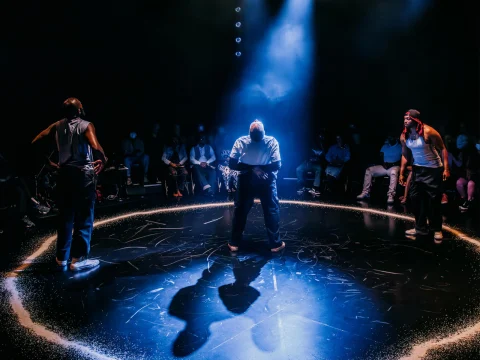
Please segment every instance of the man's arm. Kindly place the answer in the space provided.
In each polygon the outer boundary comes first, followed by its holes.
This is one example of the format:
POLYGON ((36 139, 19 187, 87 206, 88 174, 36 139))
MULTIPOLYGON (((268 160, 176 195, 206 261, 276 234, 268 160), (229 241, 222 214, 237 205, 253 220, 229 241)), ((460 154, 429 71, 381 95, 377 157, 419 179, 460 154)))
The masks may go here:
POLYGON ((45 137, 48 136, 52 135, 56 130, 56 126, 58 122, 55 122, 50 125, 45 129, 41 132, 33 139, 31 144, 33 144, 39 140, 40 140, 45 137))
POLYGON ((188 159, 185 148, 182 144, 182 149, 184 150, 179 152, 181 153, 178 155, 182 154, 184 155, 182 159, 181 159, 179 163, 180 165, 184 165, 184 164, 187 160, 188 159))
POLYGON ((193 146, 190 152, 190 163, 193 165, 200 165, 200 161, 198 161, 195 157, 195 151, 193 146))
POLYGON ((404 186, 405 181, 404 177, 405 173, 405 170, 408 163, 411 162, 411 151, 406 145, 405 135, 403 133, 400 137, 400 141, 402 146, 402 154, 400 170, 399 179, 399 183, 404 186))
POLYGON ((104 166, 107 160, 104 151, 97 139, 94 124, 90 123, 87 128, 85 135, 89 143, 93 150, 94 161, 95 160, 100 160, 104 166))
POLYGON ((171 163, 171 162, 167 157, 167 149, 169 148, 165 147, 164 146, 164 150, 162 156, 162 160, 166 165, 170 165, 171 163))
POLYGON ((267 172, 271 172, 280 170, 282 165, 280 160, 279 160, 266 165, 259 166, 263 171, 267 172))
POLYGON ((210 147, 212 156, 207 160, 207 165, 209 165, 214 162, 216 161, 216 159, 215 152, 214 152, 212 147, 210 147))
POLYGON ((351 157, 350 149, 348 145, 345 145, 345 149, 343 162, 345 163, 349 161, 351 157))
POLYGON ((425 126, 426 142, 431 142, 431 144, 441 152, 442 159, 444 168, 444 172, 443 176, 444 180, 450 177, 450 172, 448 160, 448 151, 445 146, 440 134, 436 130, 429 126, 425 126))
POLYGON ((240 171, 251 170, 253 167, 254 166, 238 162, 238 159, 230 157, 229 160, 229 165, 227 166, 233 170, 240 171))

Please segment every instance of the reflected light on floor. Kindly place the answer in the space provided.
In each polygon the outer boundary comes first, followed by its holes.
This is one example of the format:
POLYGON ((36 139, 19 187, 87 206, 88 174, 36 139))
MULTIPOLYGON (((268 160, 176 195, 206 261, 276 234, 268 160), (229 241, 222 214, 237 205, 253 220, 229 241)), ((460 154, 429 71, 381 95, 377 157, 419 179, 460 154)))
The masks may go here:
MULTIPOLYGON (((26 269, 50 248, 56 239, 56 234, 40 240, 40 247, 24 260, 21 265, 6 275, 3 285, 8 293, 11 307, 21 326, 30 330, 36 335, 50 342, 76 350, 90 357, 103 360, 117 359, 116 357, 105 355, 105 351, 92 348, 64 338, 52 331, 47 329, 44 325, 33 322, 29 313, 25 308, 22 301, 21 293, 17 287, 17 276, 26 269)), ((409 354, 401 358, 401 360, 412 360, 424 357, 429 350, 466 340, 480 332, 480 322, 442 339, 433 339, 413 346, 409 354)), ((156 214, 188 211, 232 206, 234 202, 219 202, 221 203, 197 204, 184 206, 161 208, 151 210, 128 213, 95 222, 94 227, 98 227, 133 217, 148 216, 156 214)), ((347 211, 361 212, 408 221, 414 221, 414 217, 376 209, 315 202, 288 200, 279 200, 283 204, 324 208, 347 211)), ((449 232, 456 237, 476 246, 476 250, 480 251, 480 241, 448 225, 444 225, 443 229, 449 232)))

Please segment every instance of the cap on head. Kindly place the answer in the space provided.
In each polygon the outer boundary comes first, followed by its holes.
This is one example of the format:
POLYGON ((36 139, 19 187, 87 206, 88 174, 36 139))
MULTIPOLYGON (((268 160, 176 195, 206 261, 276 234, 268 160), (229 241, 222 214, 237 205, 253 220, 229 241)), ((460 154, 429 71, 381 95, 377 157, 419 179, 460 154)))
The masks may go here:
POLYGON ((254 142, 258 142, 264 139, 265 133, 264 126, 262 122, 258 120, 255 120, 255 121, 251 123, 249 133, 250 131, 250 137, 254 142))
POLYGON ((82 103, 76 98, 72 97, 70 97, 64 101, 63 106, 64 116, 70 119, 80 116, 85 116, 85 112, 84 112, 82 103))

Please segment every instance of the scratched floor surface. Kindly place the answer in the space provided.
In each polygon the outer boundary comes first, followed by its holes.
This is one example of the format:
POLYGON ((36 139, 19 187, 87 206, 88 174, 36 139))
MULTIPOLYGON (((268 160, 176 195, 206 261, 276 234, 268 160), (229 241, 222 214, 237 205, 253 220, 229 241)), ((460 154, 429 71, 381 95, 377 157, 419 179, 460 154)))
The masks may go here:
MULTIPOLYGON (((281 255, 272 256, 265 247, 265 231, 261 206, 254 205, 247 225, 244 249, 233 257, 225 246, 230 234, 232 207, 224 207, 158 214, 131 218, 96 228, 93 234, 91 257, 100 259, 102 267, 89 273, 51 272, 52 251, 46 253, 19 276, 18 285, 25 306, 34 321, 76 343, 83 344, 111 358, 135 359, 394 359, 408 353, 414 343, 449 334, 478 320, 479 300, 478 256, 472 246, 460 240, 447 239, 439 246, 430 239, 405 240, 403 233, 412 223, 364 213, 282 204, 281 219, 281 234, 288 247, 281 255)), ((430 354, 430 359, 461 358, 474 358, 479 348, 470 343, 462 352, 452 353, 451 347, 430 354)), ((64 358, 83 357, 82 351, 70 351, 64 358)))

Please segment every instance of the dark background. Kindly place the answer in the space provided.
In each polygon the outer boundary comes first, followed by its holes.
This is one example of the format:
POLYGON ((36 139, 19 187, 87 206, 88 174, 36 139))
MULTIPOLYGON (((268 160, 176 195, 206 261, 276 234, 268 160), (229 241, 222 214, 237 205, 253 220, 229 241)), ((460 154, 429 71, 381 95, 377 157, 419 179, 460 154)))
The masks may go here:
MULTIPOLYGON (((94 122, 98 136, 107 153, 118 147, 120 140, 134 126, 141 134, 154 121, 160 121, 166 132, 176 123, 183 124, 185 130, 194 129, 200 121, 209 129, 222 123, 222 105, 238 84, 250 50, 268 27, 268 21, 254 34, 249 34, 238 48, 234 40, 239 33, 233 23, 251 15, 248 4, 238 0, 165 0, 153 2, 120 0, 96 2, 64 2, 59 6, 41 2, 32 3, 12 2, 1 6, 4 19, 0 57, 2 88, 2 131, 0 137, 1 148, 12 159, 25 159, 32 150, 27 144, 39 131, 60 118, 60 105, 68 96, 78 97, 84 104, 88 120, 94 122), (245 56, 238 58, 233 53, 240 47, 245 56), (243 10, 238 14, 233 9, 240 5, 243 10)), ((374 10, 379 1, 325 1, 315 1, 316 70, 312 75, 313 85, 310 97, 304 100, 311 116, 279 124, 277 132, 287 126, 309 127, 342 130, 350 123, 358 124, 367 141, 382 141, 386 131, 401 132, 403 112, 409 108, 419 108, 425 121, 443 132, 455 132, 461 122, 465 122, 472 133, 479 133, 479 78, 478 15, 467 2, 432 1, 424 14, 411 24, 392 13, 376 18, 374 10)), ((266 1, 270 19, 274 19, 283 1, 266 1)), ((276 115, 291 105, 287 103, 276 105, 276 115)), ((293 139, 301 144, 306 139, 293 139)))

